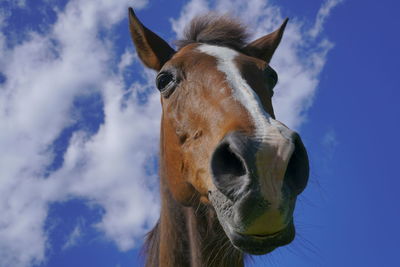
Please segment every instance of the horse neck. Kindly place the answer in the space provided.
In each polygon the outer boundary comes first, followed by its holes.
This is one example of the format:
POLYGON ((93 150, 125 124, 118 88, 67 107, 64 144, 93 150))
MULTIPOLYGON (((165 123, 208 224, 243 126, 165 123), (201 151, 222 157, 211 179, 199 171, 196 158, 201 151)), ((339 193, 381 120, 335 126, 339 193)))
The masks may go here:
POLYGON ((177 266, 185 266, 198 267, 213 266, 240 267, 244 266, 243 254, 232 246, 219 223, 214 210, 202 204, 195 208, 191 207, 185 207, 176 202, 165 185, 161 184, 162 207, 159 221, 147 237, 146 246, 147 253, 146 266, 151 267, 158 266, 162 267, 177 266))

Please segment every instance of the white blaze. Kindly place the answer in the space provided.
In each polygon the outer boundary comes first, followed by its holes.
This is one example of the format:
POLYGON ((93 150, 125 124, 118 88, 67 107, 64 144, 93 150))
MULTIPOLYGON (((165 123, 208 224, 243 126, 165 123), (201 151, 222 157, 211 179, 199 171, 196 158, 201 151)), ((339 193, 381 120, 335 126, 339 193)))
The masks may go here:
POLYGON ((226 75, 226 80, 231 88, 233 97, 243 105, 251 117, 255 127, 255 136, 261 143, 258 151, 256 154, 256 165, 258 169, 260 186, 264 196, 270 201, 275 208, 278 208, 281 201, 281 189, 283 180, 289 160, 294 150, 294 146, 291 135, 293 132, 281 123, 273 118, 265 111, 259 98, 255 92, 243 78, 242 75, 236 65, 235 60, 239 53, 229 48, 211 45, 203 44, 196 48, 203 53, 213 56, 217 59, 217 69, 226 75))
POLYGON ((203 44, 198 47, 198 50, 216 58, 217 60, 217 68, 226 75, 226 80, 232 89, 232 94, 235 99, 241 103, 250 114, 255 125, 256 131, 255 135, 258 137, 262 137, 266 132, 266 128, 273 124, 271 116, 265 111, 259 98, 254 91, 243 78, 235 63, 234 59, 239 55, 235 50, 225 47, 203 44))

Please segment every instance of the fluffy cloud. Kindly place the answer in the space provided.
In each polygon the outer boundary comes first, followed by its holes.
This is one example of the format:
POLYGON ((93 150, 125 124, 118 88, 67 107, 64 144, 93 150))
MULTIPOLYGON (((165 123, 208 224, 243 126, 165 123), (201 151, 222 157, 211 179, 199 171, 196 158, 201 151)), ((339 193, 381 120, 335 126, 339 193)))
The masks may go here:
MULTIPOLYGON (((153 221, 157 210, 157 202, 147 187, 152 186, 145 182, 146 172, 143 166, 147 158, 156 152, 156 141, 150 138, 156 136, 159 110, 157 101, 152 99, 143 105, 136 105, 134 95, 124 99, 125 87, 121 74, 110 71, 114 55, 112 42, 98 38, 101 30, 106 33, 126 16, 128 4, 139 8, 144 5, 144 1, 73 1, 68 2, 64 10, 58 11, 56 22, 46 34, 30 33, 28 39, 13 47, 6 47, 4 34, 0 35, 1 60, 1 71, 6 78, 0 89, 0 146, 2 150, 0 165, 0 262, 0 266, 25 266, 44 260, 47 237, 43 229, 49 203, 62 200, 72 196, 82 196, 105 207, 106 214, 98 226, 119 243, 122 248, 132 247, 133 241, 132 236, 138 236, 147 221, 153 221), (74 101, 81 96, 96 93, 103 95, 105 123, 96 135, 92 137, 82 132, 75 133, 65 156, 65 161, 61 169, 47 177, 46 169, 56 157, 51 146, 64 129, 80 119, 73 116, 74 101), (143 200, 148 201, 149 206, 141 210, 133 206, 143 200), (138 124, 130 128, 133 120, 139 123, 145 121, 154 133, 143 125, 138 124), (128 108, 120 109, 122 99, 128 104, 128 108), (141 145, 143 140, 147 141, 149 135, 148 145, 141 145), (113 221, 116 216, 122 220, 113 221), (129 241, 125 238, 123 234, 127 234, 129 241)), ((121 72, 128 65, 124 56, 120 64, 121 72)))
MULTIPOLYGON (((123 251, 134 247, 136 238, 141 237, 157 218, 159 209, 156 173, 152 168, 158 148, 160 106, 158 96, 153 88, 154 72, 141 70, 143 83, 135 82, 130 86, 126 80, 126 74, 132 71, 132 66, 138 63, 132 48, 125 49, 121 56, 116 53, 116 44, 111 35, 115 26, 125 17, 128 5, 140 8, 147 3, 143 0, 130 0, 116 1, 110 0, 90 1, 70 0, 63 10, 56 10, 56 20, 47 33, 30 32, 26 39, 11 47, 6 44, 6 37, 1 27, 0 38, 0 71, 6 78, 4 83, 0 83, 0 146, 2 150, 0 161, 0 266, 26 266, 45 260, 47 239, 44 226, 48 211, 48 204, 76 197, 83 198, 104 208, 102 219, 96 226, 123 251), (54 149, 54 142, 69 127, 82 120, 74 110, 74 102, 81 96, 101 95, 100 113, 105 117, 98 130, 93 133, 81 127, 74 132, 68 144, 60 167, 49 173, 48 168, 58 156, 54 149)), ((272 63, 281 77, 274 101, 278 116, 289 125, 299 127, 310 104, 318 83, 318 77, 326 61, 326 55, 333 45, 325 39, 317 38, 330 11, 339 1, 328 0, 322 7, 312 29, 304 29, 301 22, 295 20, 289 24, 284 40, 272 63)), ((192 0, 183 7, 180 17, 171 20, 172 28, 179 35, 184 27, 194 15, 212 9, 233 13, 254 29, 254 37, 270 32, 283 21, 280 8, 265 1, 254 0, 246 1, 220 1, 192 0)), ((71 233, 70 244, 78 243, 81 229, 78 224, 76 230, 71 233)), ((6 25, 8 16, 0 12, 0 25, 6 25)))
POLYGON ((123 250, 132 248, 134 244, 134 237, 142 236, 148 224, 153 224, 158 215, 158 205, 157 196, 151 189, 156 187, 156 176, 145 172, 145 166, 157 152, 158 147, 159 119, 160 109, 158 95, 154 94, 150 96, 146 104, 140 104, 135 97, 124 98, 125 92, 121 90, 123 86, 120 79, 110 80, 105 83, 103 92, 105 121, 96 134, 90 137, 82 132, 75 133, 66 152, 63 167, 51 176, 58 180, 67 180, 63 186, 68 188, 68 192, 73 195, 88 198, 105 208, 105 213, 103 219, 97 226, 123 250))

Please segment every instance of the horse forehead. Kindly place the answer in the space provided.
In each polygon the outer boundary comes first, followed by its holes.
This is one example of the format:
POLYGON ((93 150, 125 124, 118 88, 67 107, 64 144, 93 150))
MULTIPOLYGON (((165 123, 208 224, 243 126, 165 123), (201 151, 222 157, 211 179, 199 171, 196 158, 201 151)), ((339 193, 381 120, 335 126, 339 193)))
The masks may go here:
POLYGON ((254 79, 257 72, 251 73, 245 78, 242 72, 246 67, 259 67, 266 63, 261 61, 251 60, 246 56, 230 48, 206 44, 202 44, 194 49, 204 54, 205 54, 211 58, 216 70, 224 74, 225 78, 230 86, 237 90, 249 89, 252 86, 248 84, 247 79, 254 79))
POLYGON ((259 97, 243 77, 237 65, 237 59, 242 54, 230 48, 204 44, 197 47, 197 50, 210 56, 214 57, 219 71, 225 74, 225 78, 232 90, 233 97, 243 105, 248 112, 249 112, 256 127, 256 130, 260 135, 270 123, 271 115, 266 112, 259 97))

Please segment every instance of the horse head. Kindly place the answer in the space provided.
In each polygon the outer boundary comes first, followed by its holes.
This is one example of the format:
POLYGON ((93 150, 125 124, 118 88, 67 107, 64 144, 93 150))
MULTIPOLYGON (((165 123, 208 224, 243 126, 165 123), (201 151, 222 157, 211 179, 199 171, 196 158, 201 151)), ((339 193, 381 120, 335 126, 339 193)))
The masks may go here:
POLYGON ((156 84, 160 92, 162 108, 161 131, 161 151, 160 160, 161 184, 165 186, 175 200, 184 206, 206 205, 215 211, 219 222, 230 241, 239 250, 253 254, 265 254, 280 246, 290 243, 295 235, 293 213, 297 197, 306 187, 309 174, 309 164, 306 150, 298 133, 292 130, 276 119, 272 103, 273 89, 279 77, 269 63, 282 38, 287 19, 278 30, 246 44, 246 35, 242 25, 226 17, 207 16, 193 20, 186 32, 186 39, 180 41, 178 51, 172 48, 161 38, 142 24, 130 8, 130 25, 131 35, 140 58, 146 66, 158 72, 156 84))

